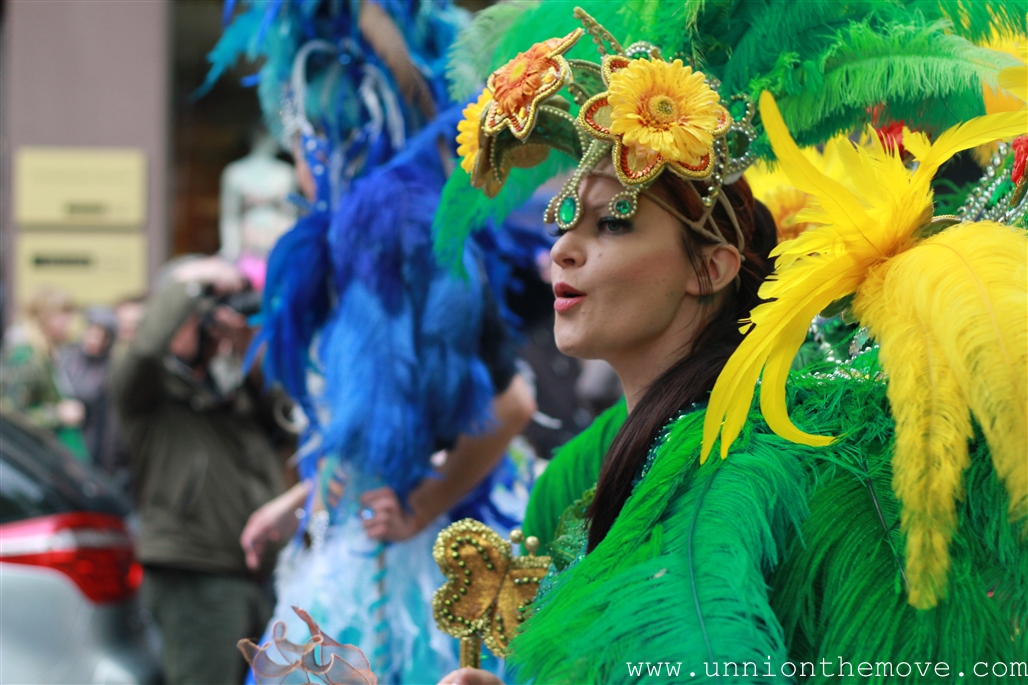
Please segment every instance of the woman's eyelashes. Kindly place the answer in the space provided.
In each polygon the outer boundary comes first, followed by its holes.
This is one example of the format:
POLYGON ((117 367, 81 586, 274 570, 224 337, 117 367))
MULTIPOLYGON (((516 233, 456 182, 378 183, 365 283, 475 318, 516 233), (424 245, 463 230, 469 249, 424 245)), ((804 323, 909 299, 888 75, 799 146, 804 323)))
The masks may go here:
POLYGON ((609 234, 618 235, 627 233, 633 231, 633 225, 631 221, 627 219, 611 216, 606 216, 599 219, 597 223, 598 227, 601 231, 609 234))
MULTIPOLYGON (((605 216, 596 221, 599 233, 605 233, 615 235, 625 234, 632 231, 634 227, 630 220, 613 216, 605 216)), ((555 225, 547 231, 550 237, 558 239, 573 229, 565 229, 555 225)))

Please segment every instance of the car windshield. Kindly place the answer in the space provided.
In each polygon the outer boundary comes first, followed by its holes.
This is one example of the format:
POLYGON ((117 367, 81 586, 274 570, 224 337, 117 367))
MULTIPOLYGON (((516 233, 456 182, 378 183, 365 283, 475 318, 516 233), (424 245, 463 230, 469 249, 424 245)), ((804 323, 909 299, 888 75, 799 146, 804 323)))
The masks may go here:
POLYGON ((76 511, 87 511, 124 516, 129 512, 128 504, 102 474, 72 458, 49 434, 40 431, 14 415, 5 413, 0 416, 0 524, 37 516, 76 511))

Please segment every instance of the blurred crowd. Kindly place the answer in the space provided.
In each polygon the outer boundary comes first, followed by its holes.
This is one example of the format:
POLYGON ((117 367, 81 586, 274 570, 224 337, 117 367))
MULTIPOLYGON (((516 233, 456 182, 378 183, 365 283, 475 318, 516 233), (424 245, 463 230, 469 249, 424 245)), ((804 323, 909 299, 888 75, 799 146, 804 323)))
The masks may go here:
POLYGON ((0 407, 21 412, 33 423, 51 432, 79 460, 91 463, 110 477, 120 491, 132 495, 131 473, 126 445, 120 436, 118 418, 110 400, 109 377, 113 361, 131 342, 144 309, 144 297, 130 297, 120 300, 112 306, 93 306, 79 309, 69 294, 58 287, 44 286, 34 291, 26 301, 19 319, 5 331, 0 359, 0 407))

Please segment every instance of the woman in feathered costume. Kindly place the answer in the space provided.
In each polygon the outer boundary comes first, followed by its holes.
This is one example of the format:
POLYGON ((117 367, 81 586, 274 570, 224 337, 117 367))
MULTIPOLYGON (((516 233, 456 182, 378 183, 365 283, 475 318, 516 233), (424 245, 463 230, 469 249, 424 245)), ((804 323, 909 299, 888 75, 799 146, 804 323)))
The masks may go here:
MULTIPOLYGON (((1025 13, 1006 4, 709 2, 629 3, 622 9, 596 4, 606 29, 581 10, 575 14, 601 52, 602 65, 578 59, 586 42, 561 3, 493 10, 481 21, 512 22, 511 36, 548 37, 495 70, 485 84, 479 113, 463 123, 466 177, 450 179, 440 217, 475 187, 504 200, 508 178, 521 184, 552 148, 580 162, 547 211, 560 236, 552 251, 558 346, 572 354, 607 359, 626 389, 627 415, 608 414, 560 451, 534 490, 525 529, 545 541, 555 564, 510 646, 511 682, 560 683, 663 682, 821 682, 843 676, 874 683, 966 681, 1024 675, 1028 618, 1028 489, 1026 383, 1028 376, 1028 245, 1022 227, 933 215, 931 180, 942 163, 961 150, 1026 133, 1025 111, 982 116, 981 86, 1011 60, 969 43, 995 29, 1025 31, 1025 13), (811 199, 806 233, 771 250, 775 231, 738 176, 756 155, 774 160, 811 199), (789 371, 813 317, 831 306, 860 320, 877 344, 843 362, 789 371), (867 147, 836 143, 847 184, 823 175, 797 148, 870 123, 873 112, 887 121, 905 119, 933 135, 903 131, 913 168, 871 133, 867 147), (757 290, 769 249, 776 270, 757 290), (622 47, 611 33, 650 39, 622 47)), ((463 229, 444 219, 437 227, 440 253, 452 253, 463 229)), ((463 668, 444 683, 496 683, 490 674, 463 668)), ((504 212, 483 201, 476 212, 504 212)))
POLYGON ((268 635, 274 642, 249 652, 257 681, 275 680, 295 665, 279 649, 285 634, 304 639, 311 617, 320 623, 318 640, 338 640, 360 647, 383 682, 420 682, 437 678, 456 663, 456 649, 431 623, 429 596, 442 579, 429 554, 435 535, 456 505, 508 528, 520 519, 511 462, 497 468, 508 442, 530 418, 534 406, 525 382, 516 375, 509 341, 478 259, 470 248, 462 252, 463 278, 440 269, 432 253, 431 222, 448 169, 447 140, 460 115, 440 84, 445 51, 465 15, 447 3, 369 2, 352 3, 296 1, 226 3, 229 25, 212 55, 211 82, 241 55, 263 61, 257 81, 266 119, 294 150, 308 205, 306 214, 270 254, 261 336, 267 377, 282 384, 298 401, 310 423, 299 460, 301 484, 254 513, 241 539, 251 567, 257 567, 265 548, 289 537, 299 524, 295 511, 302 507, 301 532, 282 553, 277 574, 278 605, 268 635), (432 453, 448 450, 442 466, 431 465, 432 453))

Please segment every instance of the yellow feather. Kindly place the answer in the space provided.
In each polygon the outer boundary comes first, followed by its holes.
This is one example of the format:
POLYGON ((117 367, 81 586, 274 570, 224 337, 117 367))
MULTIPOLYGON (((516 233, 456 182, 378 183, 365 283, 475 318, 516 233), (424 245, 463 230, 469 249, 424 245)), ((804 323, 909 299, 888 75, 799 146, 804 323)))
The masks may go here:
MULTIPOLYGON (((745 177, 754 197, 759 200, 768 208, 775 220, 778 231, 779 243, 795 238, 809 228, 808 220, 801 218, 800 214, 812 200, 811 196, 795 187, 786 174, 777 165, 773 168, 758 159, 746 172, 745 177)), ((847 178, 838 156, 834 151, 834 145, 839 144, 850 145, 847 137, 841 135, 830 140, 825 146, 823 154, 813 147, 803 148, 801 152, 817 170, 829 177, 846 185, 847 178)))
POLYGON ((1028 132, 1028 112, 1022 110, 1010 112, 1003 112, 977 117, 945 131, 928 150, 906 147, 920 163, 911 180, 912 185, 927 184, 941 165, 958 152, 986 143, 1008 139, 1028 132))
POLYGON ((815 196, 826 213, 834 223, 859 233, 860 225, 869 221, 863 208, 853 195, 841 184, 819 172, 802 153, 790 136, 772 95, 767 90, 760 95, 760 107, 762 121, 772 147, 784 171, 796 186, 801 190, 815 196))
POLYGON ((1021 66, 1019 67, 1010 67, 999 72, 998 77, 998 82, 999 86, 1023 102, 1028 101, 1028 67, 1021 66))
POLYGON ((968 464, 967 441, 971 434, 971 414, 980 423, 989 446, 993 463, 1009 494, 1011 518, 1028 519, 1028 241, 1024 233, 996 223, 962 224, 930 238, 871 271, 854 300, 853 311, 881 344, 881 363, 889 376, 888 394, 896 422, 893 486, 903 506, 902 523, 907 539, 907 569, 911 604, 920 608, 934 606, 943 595, 949 562, 948 545, 956 525, 955 502, 961 491, 961 474, 968 464))
MULTIPOLYGON (((1028 66, 1023 64, 1019 66, 1009 67, 1001 70, 997 76, 998 86, 1023 102, 1028 101, 1028 66)), ((1028 44, 1022 39, 1019 47, 1014 50, 1008 50, 1016 55, 1024 63, 1028 58, 1028 44)))
POLYGON ((1010 499, 1010 515, 1017 519, 1028 518, 1028 286, 1028 239, 1022 231, 995 223, 963 224, 926 240, 922 246, 931 249, 931 271, 920 277, 935 283, 932 326, 968 400, 970 409, 984 432, 995 468, 1005 485, 1010 499))
POLYGON ((797 429, 788 418, 785 402, 785 374, 781 373, 782 358, 791 361, 802 341, 814 315, 835 300, 853 291, 862 275, 845 253, 840 259, 822 259, 814 267, 803 265, 795 271, 805 272, 801 280, 792 279, 788 282, 768 281, 762 291, 769 289, 778 299, 760 305, 752 311, 750 319, 755 325, 726 364, 713 388, 705 420, 701 461, 706 461, 719 431, 722 435, 720 454, 724 459, 731 444, 741 431, 747 417, 756 381, 771 359, 775 363, 766 371, 761 396, 762 411, 774 431, 804 444, 823 445, 832 442, 830 437, 809 435, 797 429))
MULTIPOLYGON (((779 434, 803 444, 824 444, 832 439, 804 434, 790 422, 785 401, 785 385, 788 367, 814 315, 835 300, 856 292, 869 273, 914 246, 918 229, 930 220, 932 209, 930 181, 936 167, 958 151, 985 142, 1015 135, 1024 123, 1015 114, 1003 113, 973 119, 942 134, 933 146, 922 136, 910 136, 913 152, 922 162, 913 174, 905 168, 898 152, 886 150, 875 135, 869 135, 863 145, 855 148, 839 141, 833 148, 849 177, 845 185, 826 176, 794 144, 771 95, 763 92, 760 99, 762 121, 783 170, 801 190, 813 195, 813 202, 799 216, 822 223, 776 248, 776 273, 759 291, 762 298, 772 300, 755 308, 751 314, 752 328, 726 365, 714 387, 706 415, 701 459, 705 461, 720 433, 723 458, 745 422, 757 379, 764 373, 761 408, 770 427, 779 434)), ((1028 475, 1022 489, 1011 492, 1028 490, 1028 475)), ((1006 470, 1008 483, 1017 483, 1006 470)))
POLYGON ((889 378, 887 392, 897 428, 893 460, 893 488, 902 505, 901 526, 906 538, 906 573, 909 589, 908 602, 918 608, 930 608, 944 597, 949 566, 948 547, 957 524, 956 500, 960 493, 962 474, 969 463, 967 442, 972 433, 967 404, 955 376, 933 335, 928 320, 933 293, 928 284, 909 281, 926 256, 920 245, 874 269, 860 289, 853 308, 879 341, 881 363, 889 378))
MULTIPOLYGON (((873 197, 882 191, 865 163, 865 156, 860 154, 849 139, 844 137, 840 137, 829 141, 825 148, 825 156, 831 155, 839 160, 841 168, 840 172, 841 178, 837 176, 842 183, 851 185, 858 197, 873 197)), ((861 147, 869 148, 869 140, 878 141, 878 136, 872 132, 871 136, 861 141, 861 147)))

